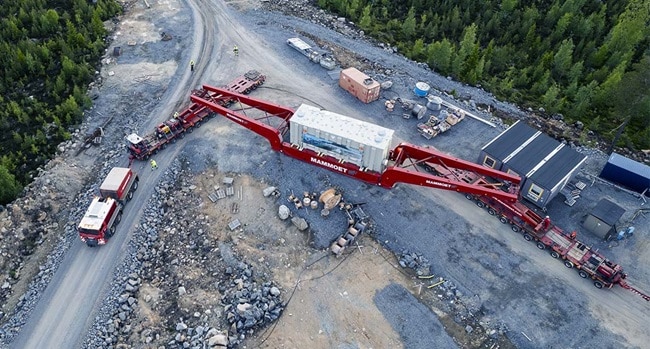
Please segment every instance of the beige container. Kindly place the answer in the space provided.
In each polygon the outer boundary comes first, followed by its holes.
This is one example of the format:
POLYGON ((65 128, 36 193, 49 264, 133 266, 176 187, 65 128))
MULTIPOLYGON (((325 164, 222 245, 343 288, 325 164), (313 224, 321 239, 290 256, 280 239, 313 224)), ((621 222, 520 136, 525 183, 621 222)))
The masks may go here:
POLYGON ((361 101, 365 103, 369 103, 378 99, 380 91, 380 84, 362 72, 357 69, 352 67, 353 68, 348 68, 341 71, 339 81, 339 85, 344 89, 349 92, 361 101))

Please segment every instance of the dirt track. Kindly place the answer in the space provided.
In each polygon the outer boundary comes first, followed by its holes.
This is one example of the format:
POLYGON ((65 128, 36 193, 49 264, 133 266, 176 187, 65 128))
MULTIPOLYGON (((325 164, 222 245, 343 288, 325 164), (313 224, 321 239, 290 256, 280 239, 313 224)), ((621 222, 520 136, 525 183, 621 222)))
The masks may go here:
MULTIPOLYGON (((133 260, 126 257, 139 226, 152 224, 158 203, 149 201, 164 173, 179 156, 189 165, 186 185, 197 185, 197 190, 186 198, 191 217, 209 217, 214 241, 231 244, 239 256, 262 269, 281 286, 285 302, 296 288, 280 319, 262 332, 246 338, 248 347, 378 348, 483 347, 643 347, 650 339, 645 329, 650 311, 648 303, 621 289, 600 291, 457 194, 403 186, 389 191, 368 186, 270 152, 266 140, 224 119, 215 119, 158 156, 159 172, 152 172, 144 162, 134 164, 142 176, 141 185, 115 237, 103 248, 91 251, 75 239, 18 337, 10 344, 14 347, 82 347, 96 332, 95 326, 109 315, 100 310, 113 300, 106 295, 124 280, 112 280, 113 270, 128 270, 133 260), (298 232, 293 226, 274 219, 274 213, 290 192, 319 191, 332 184, 343 187, 349 200, 363 203, 378 225, 377 232, 360 240, 361 249, 339 260, 322 250, 345 226, 343 215, 322 219, 315 213, 303 213, 312 226, 309 233, 298 232), (212 205, 206 196, 224 175, 233 175, 249 196, 237 218, 250 225, 241 233, 229 233, 224 227, 231 217, 226 206, 212 205), (433 273, 453 282, 458 288, 425 289, 427 284, 398 267, 391 251, 398 254, 404 249, 424 254, 432 263, 433 273), (282 192, 277 200, 260 197, 265 185, 276 185, 282 192), (475 320, 468 329, 467 317, 475 320)), ((119 143, 123 133, 133 131, 145 133, 187 102, 188 91, 204 83, 220 86, 248 69, 257 69, 268 76, 268 82, 254 96, 294 108, 304 102, 395 128, 399 138, 419 144, 425 142, 397 115, 386 115, 380 102, 364 106, 339 88, 326 72, 286 47, 284 40, 298 32, 306 32, 370 57, 394 69, 395 92, 407 94, 418 77, 429 73, 392 54, 299 20, 260 11, 258 1, 225 2, 216 0, 206 3, 154 2, 149 10, 140 2, 134 3, 113 44, 125 47, 126 54, 106 69, 115 73, 107 78, 98 104, 125 119, 106 139, 119 143), (164 29, 175 37, 171 42, 159 42, 159 31, 164 29), (148 83, 133 85, 133 76, 149 75, 148 83), (196 60, 196 72, 189 73, 189 60, 196 60), (241 56, 235 57, 230 50, 237 43, 241 56), (133 40, 138 44, 130 49, 126 42, 133 40), (194 24, 192 32, 180 30, 194 24)), ((207 297, 175 308, 173 314, 146 304, 145 295, 164 295, 164 301, 173 301, 178 279, 149 282, 144 278, 139 300, 140 310, 129 320, 134 333, 121 335, 120 341, 141 348, 144 324, 162 328, 156 344, 166 345, 175 333, 165 332, 163 322, 173 327, 179 318, 192 319, 194 311, 220 313, 225 308, 210 300, 218 295, 209 278, 195 284, 207 297)), ((478 147, 499 132, 470 120, 431 144, 471 160, 478 147)), ((647 268, 635 262, 648 259, 648 251, 634 249, 637 256, 626 261, 642 285, 649 284, 647 268)), ((77 161, 90 169, 101 152, 91 148, 77 161)), ((181 242, 170 240, 169 250, 191 255, 181 242)), ((106 159, 107 165, 126 165, 126 154, 106 159)), ((647 225, 633 237, 641 244, 648 239, 647 225)), ((216 316, 207 320, 211 326, 227 330, 216 316)), ((196 275, 210 274, 197 266, 196 275)), ((160 229, 161 239, 171 238, 160 229)), ((620 256, 624 251, 610 250, 620 256)))

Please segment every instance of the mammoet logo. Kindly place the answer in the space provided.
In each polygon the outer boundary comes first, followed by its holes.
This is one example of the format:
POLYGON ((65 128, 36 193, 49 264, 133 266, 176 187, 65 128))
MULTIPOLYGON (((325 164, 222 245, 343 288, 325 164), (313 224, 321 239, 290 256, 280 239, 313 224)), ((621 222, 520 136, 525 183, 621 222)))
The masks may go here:
POLYGON ((431 185, 439 187, 447 188, 451 189, 455 187, 453 185, 441 182, 429 180, 426 180, 425 183, 431 185))
POLYGON ((310 160, 312 162, 329 168, 343 173, 347 173, 347 169, 341 166, 327 162, 321 160, 313 157, 311 157, 310 160))

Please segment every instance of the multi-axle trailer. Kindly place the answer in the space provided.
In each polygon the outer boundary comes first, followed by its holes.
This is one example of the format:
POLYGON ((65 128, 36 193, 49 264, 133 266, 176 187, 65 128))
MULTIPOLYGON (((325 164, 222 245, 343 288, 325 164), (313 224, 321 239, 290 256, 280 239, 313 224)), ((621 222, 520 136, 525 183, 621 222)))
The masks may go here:
MULTIPOLYGON (((174 114, 172 118, 158 125, 154 131, 142 137, 134 133, 126 136, 127 145, 131 158, 139 160, 147 159, 152 155, 163 149, 170 143, 175 143, 177 139, 184 137, 186 132, 190 133, 196 128, 200 127, 202 123, 214 115, 209 109, 202 105, 192 103, 187 108, 180 112, 174 114)), ((264 83, 265 76, 256 71, 250 71, 245 74, 238 77, 224 87, 225 90, 241 94, 247 94, 264 83)), ((196 90, 191 93, 199 95, 205 98, 218 99, 222 106, 227 106, 235 100, 226 97, 202 95, 209 92, 202 90, 196 90)))
POLYGON ((574 233, 568 233, 553 224, 548 216, 542 217, 519 201, 519 177, 447 155, 434 149, 403 143, 392 149, 386 149, 381 165, 377 166, 374 158, 385 142, 386 130, 358 120, 351 120, 303 105, 296 111, 289 108, 220 88, 204 85, 201 93, 193 93, 190 98, 193 104, 210 110, 262 136, 268 140, 272 149, 302 161, 376 185, 390 189, 398 182, 465 193, 467 198, 475 201, 478 207, 486 207, 489 213, 498 217, 501 222, 510 225, 513 231, 522 232, 524 239, 537 242, 538 248, 550 251, 552 257, 564 260, 565 266, 576 269, 582 278, 591 278, 597 288, 610 288, 616 284, 637 294, 650 302, 650 297, 627 283, 622 267, 578 240, 574 233), (230 109, 224 100, 236 101, 249 107, 240 112, 230 109), (345 123, 337 134, 337 126, 328 124, 327 120, 340 120, 345 123), (355 128, 371 135, 361 135, 349 130, 355 128))

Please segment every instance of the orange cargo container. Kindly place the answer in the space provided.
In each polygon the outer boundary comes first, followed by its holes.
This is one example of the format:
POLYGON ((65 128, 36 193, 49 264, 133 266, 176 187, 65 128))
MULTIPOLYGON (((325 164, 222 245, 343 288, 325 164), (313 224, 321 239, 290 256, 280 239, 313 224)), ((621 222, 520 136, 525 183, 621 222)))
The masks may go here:
POLYGON ((355 68, 351 67, 341 71, 340 75, 339 84, 342 88, 349 92, 364 103, 369 103, 378 99, 380 90, 380 84, 362 72, 355 68))

